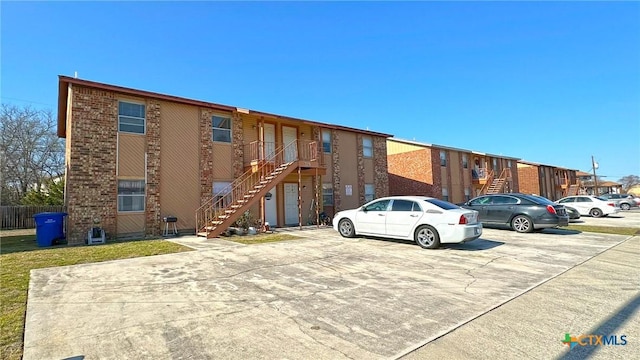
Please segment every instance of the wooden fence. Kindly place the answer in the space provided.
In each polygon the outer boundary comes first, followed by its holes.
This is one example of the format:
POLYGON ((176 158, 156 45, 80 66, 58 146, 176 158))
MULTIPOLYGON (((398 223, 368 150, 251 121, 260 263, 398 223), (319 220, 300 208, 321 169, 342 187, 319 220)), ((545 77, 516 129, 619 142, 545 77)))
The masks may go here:
POLYGON ((33 216, 36 214, 44 212, 65 212, 65 207, 61 205, 56 205, 52 206, 0 206, 0 229, 26 229, 35 228, 35 224, 33 216))

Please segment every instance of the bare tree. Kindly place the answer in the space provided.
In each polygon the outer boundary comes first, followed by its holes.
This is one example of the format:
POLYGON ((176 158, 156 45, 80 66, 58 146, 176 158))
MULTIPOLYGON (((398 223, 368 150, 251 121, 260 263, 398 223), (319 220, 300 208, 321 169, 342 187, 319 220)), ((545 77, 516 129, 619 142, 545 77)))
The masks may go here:
POLYGON ((640 185, 640 176, 634 175, 627 175, 618 180, 619 183, 622 184, 624 190, 627 191, 632 187, 636 185, 640 185))
POLYGON ((56 132, 56 122, 51 111, 40 111, 28 106, 22 107, 6 104, 2 104, 0 111, 0 196, 1 205, 17 204, 30 189, 38 188, 48 180, 62 175, 64 170, 64 141, 58 138, 56 132))

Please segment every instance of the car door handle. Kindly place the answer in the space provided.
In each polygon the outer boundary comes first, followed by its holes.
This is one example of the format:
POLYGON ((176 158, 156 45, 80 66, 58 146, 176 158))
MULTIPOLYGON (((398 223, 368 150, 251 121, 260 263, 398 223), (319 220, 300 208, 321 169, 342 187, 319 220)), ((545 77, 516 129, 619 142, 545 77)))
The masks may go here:
POLYGON ((514 207, 513 206, 509 206, 508 209, 514 209, 514 207))
POLYGON ((378 216, 386 216, 384 214, 380 213, 379 212, 378 216))
POLYGON ((414 214, 410 215, 410 217, 418 217, 418 215, 417 214, 414 214))

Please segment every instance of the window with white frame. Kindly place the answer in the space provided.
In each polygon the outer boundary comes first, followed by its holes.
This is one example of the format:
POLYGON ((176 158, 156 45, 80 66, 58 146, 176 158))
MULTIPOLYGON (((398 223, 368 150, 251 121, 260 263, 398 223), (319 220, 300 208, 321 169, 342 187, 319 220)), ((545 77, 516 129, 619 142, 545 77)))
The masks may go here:
POLYGON ((324 206, 331 205, 333 205, 333 188, 332 184, 328 183, 323 183, 322 187, 323 203, 324 206))
POLYGON ((442 200, 447 201, 449 201, 448 189, 446 188, 442 188, 442 200))
POLYGON ((365 202, 369 202, 373 200, 375 197, 375 189, 374 184, 365 184, 364 191, 365 202))
POLYGON ((365 158, 369 158, 373 157, 373 151, 372 138, 370 137, 364 137, 362 138, 363 146, 363 155, 365 158))
POLYGON ((231 196, 231 182, 221 181, 213 182, 213 191, 214 203, 218 203, 224 207, 230 204, 231 196), (220 203, 218 202, 222 199, 225 199, 220 203))
POLYGON ((145 211, 145 180, 118 180, 118 212, 128 212, 145 211))
POLYGON ((139 134, 145 134, 145 106, 146 105, 123 101, 119 101, 118 106, 118 127, 119 131, 123 132, 139 134))
POLYGON ((441 166, 446 166, 447 164, 446 155, 446 151, 442 150, 440 150, 440 162, 441 166))
POLYGON ((213 140, 215 142, 220 142, 231 143, 231 118, 218 115, 212 115, 213 140))
POLYGON ((498 167, 497 159, 495 158, 494 157, 492 161, 493 165, 493 170, 496 171, 498 167))
POLYGON ((323 130, 322 133, 322 138, 323 152, 326 153, 331 153, 331 131, 329 130, 323 130))
POLYGON ((469 188, 465 188, 464 191, 464 195, 465 201, 469 201, 471 197, 470 194, 471 192, 469 188))
POLYGON ((467 154, 462 154, 462 164, 464 169, 467 169, 468 167, 468 159, 467 154))
POLYGON ((507 167, 510 168, 511 168, 512 165, 511 160, 508 160, 507 163, 507 167))

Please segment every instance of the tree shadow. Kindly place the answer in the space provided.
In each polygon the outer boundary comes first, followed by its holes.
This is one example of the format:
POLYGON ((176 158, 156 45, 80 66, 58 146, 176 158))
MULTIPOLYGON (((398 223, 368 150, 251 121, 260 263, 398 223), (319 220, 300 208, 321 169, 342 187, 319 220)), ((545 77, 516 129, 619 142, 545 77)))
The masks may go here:
MULTIPOLYGON (((607 318, 588 331, 583 334, 588 335, 590 334, 607 336, 614 335, 621 336, 630 334, 614 333, 626 322, 627 322, 640 307, 640 293, 637 293, 634 297, 607 318)), ((585 359, 593 356, 598 349, 598 346, 577 346, 556 359, 561 360, 585 359)))

